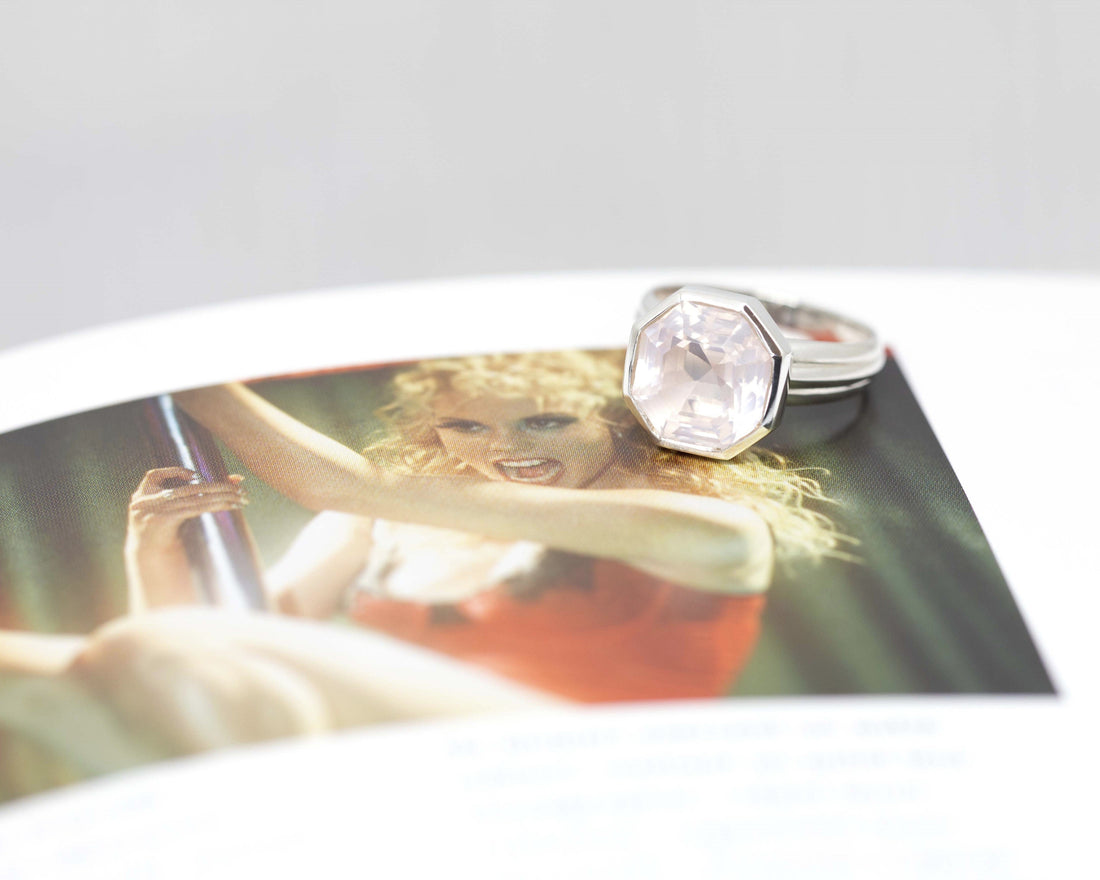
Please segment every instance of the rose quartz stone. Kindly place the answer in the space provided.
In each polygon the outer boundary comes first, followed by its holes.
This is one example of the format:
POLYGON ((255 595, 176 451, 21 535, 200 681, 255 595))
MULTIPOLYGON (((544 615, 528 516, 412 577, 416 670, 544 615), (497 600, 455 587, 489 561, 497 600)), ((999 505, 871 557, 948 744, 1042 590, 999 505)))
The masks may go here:
POLYGON ((756 430, 763 422, 771 392, 775 357, 754 324, 737 310, 686 301, 674 305, 641 329, 635 351, 635 369, 629 391, 637 409, 646 417, 662 442, 720 455, 756 430))

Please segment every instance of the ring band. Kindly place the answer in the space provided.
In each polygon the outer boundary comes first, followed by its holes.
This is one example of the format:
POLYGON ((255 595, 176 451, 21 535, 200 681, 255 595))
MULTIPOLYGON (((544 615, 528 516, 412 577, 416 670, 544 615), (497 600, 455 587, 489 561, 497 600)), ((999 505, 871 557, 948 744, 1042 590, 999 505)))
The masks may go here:
POLYGON ((785 404, 822 402, 850 395, 865 387, 885 364, 885 347, 871 327, 838 314, 807 305, 764 300, 746 292, 699 285, 655 288, 642 299, 631 334, 624 373, 624 395, 632 411, 660 446, 712 458, 729 459, 756 443, 778 425, 785 404))

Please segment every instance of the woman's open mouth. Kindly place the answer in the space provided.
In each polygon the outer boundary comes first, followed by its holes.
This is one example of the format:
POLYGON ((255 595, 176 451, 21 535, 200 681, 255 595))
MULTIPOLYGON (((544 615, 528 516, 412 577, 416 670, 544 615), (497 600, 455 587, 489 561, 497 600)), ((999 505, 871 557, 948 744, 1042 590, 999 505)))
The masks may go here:
POLYGON ((556 481, 561 474, 564 466, 560 460, 539 458, 534 459, 499 460, 494 463, 495 468, 507 480, 519 482, 548 484, 556 481))

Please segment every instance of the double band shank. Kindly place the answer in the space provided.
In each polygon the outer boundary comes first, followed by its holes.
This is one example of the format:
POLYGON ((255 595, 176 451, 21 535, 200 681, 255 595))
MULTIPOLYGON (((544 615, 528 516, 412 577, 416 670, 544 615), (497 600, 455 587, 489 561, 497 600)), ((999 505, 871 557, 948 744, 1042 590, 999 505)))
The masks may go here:
MULTIPOLYGON (((716 294, 744 294, 755 297, 781 329, 792 331, 796 336, 786 336, 791 350, 791 364, 787 397, 790 404, 828 401, 852 393, 868 384, 871 378, 881 370, 885 362, 885 348, 877 334, 867 325, 838 314, 812 306, 765 299, 747 291, 738 291, 691 285, 716 294), (806 336, 829 336, 830 341, 806 336)), ((655 288, 646 294, 639 308, 639 314, 650 312, 660 303, 683 287, 679 285, 655 288)))

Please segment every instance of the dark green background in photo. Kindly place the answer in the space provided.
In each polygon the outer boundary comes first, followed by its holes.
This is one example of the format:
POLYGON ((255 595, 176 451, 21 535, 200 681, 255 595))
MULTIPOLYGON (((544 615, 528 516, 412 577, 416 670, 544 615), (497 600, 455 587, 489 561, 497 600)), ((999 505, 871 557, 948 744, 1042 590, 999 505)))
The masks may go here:
POLYGON ((828 404, 787 408, 783 423, 765 443, 797 464, 826 468, 830 475, 821 480, 838 507, 831 513, 844 531, 858 539, 859 564, 837 562, 781 573, 769 594, 761 639, 733 691, 737 695, 932 693, 1054 693, 1054 689, 967 498, 896 362, 891 358, 883 372, 861 396, 828 404))
MULTIPOLYGON (((859 563, 834 560, 781 573, 769 595, 762 637, 733 693, 740 695, 968 693, 1053 693, 1053 687, 964 494, 896 364, 892 362, 863 396, 832 404, 788 409, 784 423, 766 444, 800 465, 828 470, 820 476, 828 494, 838 502, 827 511, 858 541, 859 563)), ((127 404, 50 422, 0 436, 0 626, 50 632, 85 632, 125 611, 122 553, 127 501, 146 469, 159 465, 148 451, 139 404, 127 404)), ((256 390, 301 419, 354 448, 363 447, 374 428, 373 411, 383 400, 393 367, 263 381, 256 390)), ((247 482, 252 501, 247 514, 266 564, 276 560, 311 514, 252 477, 247 482)), ((229 455, 230 471, 249 473, 229 455)))

